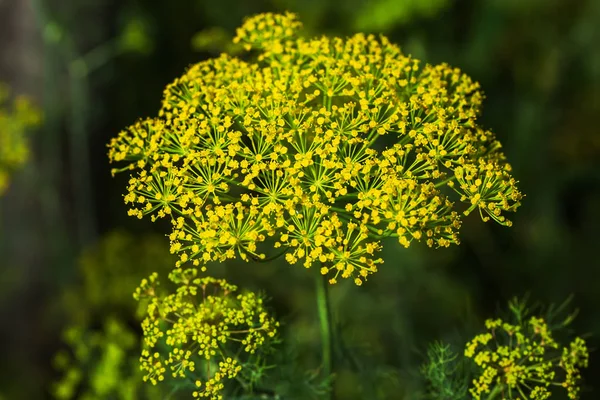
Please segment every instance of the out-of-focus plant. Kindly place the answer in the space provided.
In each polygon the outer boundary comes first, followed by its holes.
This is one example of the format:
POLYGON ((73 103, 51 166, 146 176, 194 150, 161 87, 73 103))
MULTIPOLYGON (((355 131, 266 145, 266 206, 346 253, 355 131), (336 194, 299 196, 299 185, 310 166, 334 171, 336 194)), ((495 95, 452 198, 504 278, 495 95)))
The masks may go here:
POLYGON ((78 264, 78 280, 75 284, 63 292, 63 308, 67 310, 69 318, 74 321, 87 323, 106 312, 120 312, 131 318, 135 316, 141 317, 143 310, 136 311, 136 303, 131 299, 131 294, 138 285, 141 276, 148 274, 154 271, 167 271, 169 266, 174 262, 174 257, 165 249, 163 237, 151 235, 145 235, 141 237, 121 231, 114 231, 103 237, 99 243, 86 249, 80 256, 78 264))
POLYGON ((219 53, 224 52, 233 55, 240 53, 243 49, 232 41, 233 38, 225 29, 217 27, 213 27, 198 32, 191 38, 191 47, 197 51, 205 51, 213 53, 219 53))
MULTIPOLYGON (((61 168, 58 142, 62 142, 63 129, 67 134, 66 143, 68 147, 69 168, 72 203, 72 210, 75 214, 73 221, 77 232, 71 240, 85 246, 97 240, 98 234, 94 213, 96 200, 91 161, 90 139, 93 116, 98 112, 93 103, 92 92, 97 74, 120 57, 134 54, 146 56, 153 51, 154 43, 151 33, 151 25, 143 15, 130 15, 122 20, 118 27, 117 34, 99 42, 90 43, 77 34, 81 18, 70 19, 64 15, 60 7, 52 7, 43 0, 33 0, 31 4, 35 11, 44 42, 48 52, 48 60, 45 64, 46 89, 44 95, 53 100, 46 105, 48 121, 45 134, 46 140, 42 150, 47 153, 47 175, 58 181, 61 168)), ((57 227, 64 221, 52 221, 57 227)), ((47 215, 47 219, 55 219, 55 216, 47 215)))
POLYGON ((165 247, 161 238, 153 236, 134 237, 133 235, 118 231, 109 234, 98 244, 86 250, 82 255, 79 262, 80 281, 64 290, 61 309, 66 310, 67 326, 64 330, 63 337, 68 349, 61 350, 55 355, 54 365, 62 377, 53 385, 52 392, 57 399, 99 399, 114 398, 123 400, 141 398, 155 399, 164 398, 166 392, 143 384, 138 360, 141 343, 139 329, 133 328, 133 323, 140 323, 144 310, 136 311, 136 304, 130 295, 139 283, 139 275, 147 274, 154 270, 164 271, 174 260, 165 247))
POLYGON ((430 389, 426 397, 433 400, 451 399, 456 400, 472 398, 476 400, 485 399, 521 399, 544 400, 561 391, 565 391, 569 399, 578 399, 581 385, 581 370, 588 366, 589 352, 585 340, 580 337, 576 337, 569 341, 563 331, 574 319, 574 313, 561 317, 568 301, 557 308, 551 307, 546 310, 539 307, 529 307, 526 302, 515 298, 509 302, 510 315, 506 318, 489 319, 485 321, 486 332, 477 335, 466 344, 463 359, 453 352, 449 345, 436 343, 430 346, 428 353, 428 362, 422 367, 422 373, 428 383, 430 389), (471 379, 467 394, 467 379, 471 379))
POLYGON ((148 54, 153 50, 154 44, 149 34, 150 30, 148 22, 143 19, 144 18, 132 18, 128 20, 122 31, 120 36, 117 38, 118 42, 117 47, 118 51, 124 53, 135 53, 148 54))
POLYGON ((243 376, 240 372, 246 364, 253 365, 257 363, 256 358, 268 350, 277 330, 278 324, 264 308, 262 297, 251 292, 241 293, 237 287, 223 280, 209 277, 199 278, 197 269, 176 269, 169 276, 170 280, 178 286, 175 293, 162 296, 158 291, 158 274, 154 273, 136 289, 134 296, 137 300, 147 300, 147 313, 142 325, 144 336, 144 347, 140 360, 142 369, 145 373, 144 380, 155 385, 169 375, 176 379, 187 380, 193 377, 196 388, 192 393, 193 397, 222 399, 226 381, 243 376), (161 349, 169 349, 163 354, 159 353, 161 349))
MULTIPOLYGON (((453 0, 348 0, 342 3, 335 0, 306 0, 300 3, 294 0, 269 0, 275 10, 289 10, 301 15, 305 31, 312 33, 321 31, 323 21, 327 20, 331 23, 330 19, 331 15, 338 15, 339 19, 335 22, 338 30, 345 31, 378 32, 387 32, 407 24, 436 17, 452 5, 453 0)), ((240 47, 232 43, 233 34, 222 26, 218 25, 197 32, 191 39, 192 50, 216 53, 224 52, 233 55, 240 53, 240 47)), ((233 18, 230 14, 223 14, 211 8, 212 2, 203 2, 204 13, 210 20, 225 24, 233 18)), ((228 6, 239 9, 247 4, 242 0, 230 0, 228 6)))
MULTIPOLYGON (((225 55, 193 65, 186 74, 167 87, 158 117, 140 121, 119 134, 109 145, 109 160, 128 164, 116 171, 132 171, 125 200, 131 207, 128 214, 141 218, 150 213, 152 220, 168 217, 172 221, 171 252, 179 254, 178 268, 190 262, 204 271, 206 262, 221 262, 238 257, 246 261, 266 261, 268 248, 273 248, 291 264, 302 262, 306 268, 316 265, 332 285, 340 278, 350 278, 360 286, 383 260, 375 255, 383 238, 394 237, 406 248, 414 241, 424 240, 429 247, 445 247, 457 242, 460 217, 452 197, 465 204, 464 215, 477 209, 485 222, 491 218, 500 224, 511 226, 504 213, 517 210, 521 197, 497 139, 477 123, 483 96, 477 84, 457 69, 444 65, 422 65, 385 39, 358 34, 346 39, 324 37, 307 40, 297 35, 301 25, 293 14, 262 14, 245 20, 233 41, 256 53, 256 63, 225 55)), ((331 326, 325 281, 317 275, 317 297, 323 345, 324 376, 331 374, 331 326)))
POLYGON ((231 26, 231 21, 239 17, 240 13, 250 13, 263 11, 267 9, 282 12, 287 10, 301 15, 307 30, 312 33, 321 32, 325 29, 344 32, 353 31, 384 32, 413 23, 422 22, 435 17, 439 17, 442 12, 450 8, 456 2, 452 0, 348 0, 341 2, 334 0, 305 0, 301 2, 294 0, 265 0, 250 4, 242 0, 225 0, 221 9, 215 9, 210 1, 198 0, 202 8, 202 16, 211 21, 216 21, 217 26, 231 26), (233 10, 226 13, 222 10, 233 10))
POLYGON ((357 29, 363 31, 377 31, 388 30, 392 28, 396 25, 401 25, 420 18, 429 18, 436 15, 451 4, 452 0, 405 0, 401 1, 391 0, 369 0, 365 1, 360 1, 359 10, 355 15, 354 26, 357 29))
POLYGON ((28 131, 41 123, 41 111, 33 103, 30 99, 24 96, 19 96, 9 103, 10 91, 8 87, 0 82, 0 196, 4 193, 8 187, 10 180, 10 175, 16 170, 20 168, 27 162, 30 152, 30 145, 27 135, 28 131))
POLYGON ((64 334, 65 343, 69 346, 73 354, 69 356, 66 352, 59 352, 55 357, 54 362, 55 368, 62 372, 62 379, 53 386, 53 393, 56 399, 103 399, 110 398, 126 400, 131 400, 139 398, 162 400, 167 392, 147 385, 142 385, 142 374, 139 368, 139 363, 135 355, 139 350, 140 343, 138 333, 118 318, 107 316, 101 329, 91 329, 78 325, 74 325, 67 329, 64 334))

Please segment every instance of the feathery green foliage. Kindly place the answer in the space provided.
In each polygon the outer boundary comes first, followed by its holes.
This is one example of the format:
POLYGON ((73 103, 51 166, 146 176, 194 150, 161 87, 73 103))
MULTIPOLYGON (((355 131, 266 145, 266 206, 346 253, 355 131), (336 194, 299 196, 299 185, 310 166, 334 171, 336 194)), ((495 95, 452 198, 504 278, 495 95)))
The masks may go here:
POLYGON ((458 400, 467 398, 469 380, 464 361, 461 354, 456 353, 449 344, 441 342, 434 342, 429 347, 427 351, 427 362, 421 367, 421 372, 427 383, 427 389, 425 395, 425 399, 436 400, 458 400))

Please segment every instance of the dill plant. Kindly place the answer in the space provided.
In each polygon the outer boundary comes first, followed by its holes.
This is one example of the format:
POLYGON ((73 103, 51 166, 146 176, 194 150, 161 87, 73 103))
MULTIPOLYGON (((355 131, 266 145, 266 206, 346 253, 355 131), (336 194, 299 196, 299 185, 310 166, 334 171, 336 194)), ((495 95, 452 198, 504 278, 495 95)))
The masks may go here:
MULTIPOLYGON (((517 210, 522 196, 495 135, 478 124, 483 95, 478 84, 455 67, 425 64, 407 55, 383 36, 357 34, 347 38, 330 37, 304 38, 299 34, 301 25, 294 14, 263 14, 248 18, 238 30, 233 42, 251 53, 243 58, 225 54, 193 65, 166 88, 158 116, 139 121, 118 134, 109 144, 109 161, 120 164, 112 171, 130 173, 125 201, 132 217, 171 220, 172 229, 169 235, 171 252, 177 254, 176 271, 182 275, 190 263, 194 273, 206 271, 208 264, 237 258, 250 262, 266 261, 281 256, 289 263, 317 269, 317 295, 322 337, 324 375, 329 376, 332 362, 330 314, 326 286, 342 279, 361 285, 381 266, 381 239, 394 238, 405 248, 420 240, 430 247, 445 247, 458 243, 462 216, 477 211, 483 220, 511 226, 505 214, 517 210)), ((165 372, 162 354, 146 352, 141 365, 150 372, 151 380, 165 372)), ((155 328, 145 327, 145 339, 153 343, 153 335, 166 335, 166 341, 176 342, 174 328, 165 332, 153 322, 155 328)), ((170 310, 180 307, 194 314, 202 306, 182 301, 165 307, 170 310)), ((151 316, 159 306, 155 298, 148 309, 151 316)), ((215 392, 207 386, 197 396, 215 392)), ((228 364, 222 368, 230 372, 237 367, 228 364)))
POLYGON ((192 269, 171 271, 169 277, 175 293, 170 293, 171 287, 159 288, 158 275, 167 274, 175 259, 164 246, 160 246, 161 238, 156 236, 136 236, 120 231, 115 231, 103 237, 101 241, 83 252, 78 262, 80 281, 66 288, 60 302, 68 323, 62 335, 65 346, 55 354, 53 364, 60 377, 50 388, 53 398, 64 400, 79 398, 92 399, 164 399, 178 392, 209 398, 218 398, 222 395, 224 382, 231 378, 253 390, 253 386, 264 377, 267 367, 263 359, 264 349, 269 350, 277 329, 279 323, 264 312, 263 297, 254 293, 237 291, 236 287, 223 280, 211 278, 194 279, 196 272, 192 269), (139 272, 150 274, 149 278, 142 281, 134 295, 138 302, 132 302, 131 292, 139 283, 139 272), (192 382, 185 375, 188 369, 196 375, 192 382), (166 385, 145 385, 143 381, 156 382, 161 381, 166 385), (142 339, 132 323, 141 326, 142 339), (170 349, 165 358, 158 355, 166 349, 170 349), (178 319, 179 326, 171 326, 174 318, 178 319), (198 386, 200 376, 208 378, 198 386), (198 349, 202 349, 201 360, 198 353, 198 349), (242 366, 246 370, 240 374, 242 366))
POLYGON ((568 300, 558 307, 552 306, 546 309, 539 306, 529 306, 526 299, 513 298, 508 304, 509 313, 501 318, 492 318, 485 321, 485 331, 476 335, 464 345, 463 357, 449 344, 436 342, 429 346, 426 363, 420 368, 427 385, 424 398, 432 400, 493 400, 497 399, 518 400, 545 400, 561 392, 571 399, 579 399, 582 380, 581 371, 589 365, 589 351, 585 340, 580 337, 572 337, 566 329, 575 317, 575 313, 564 315, 568 300))
POLYGON ((477 335, 467 343, 464 353, 465 357, 472 359, 479 368, 479 375, 473 381, 469 391, 475 400, 496 398, 544 400, 550 398, 557 387, 566 390, 569 399, 579 399, 581 376, 581 369, 588 367, 589 353, 585 340, 579 336, 568 342, 558 339, 556 335, 572 321, 574 313, 558 321, 552 311, 546 316, 533 313, 527 307, 526 302, 515 299, 508 303, 512 316, 505 319, 498 318, 485 320, 486 332, 477 335))

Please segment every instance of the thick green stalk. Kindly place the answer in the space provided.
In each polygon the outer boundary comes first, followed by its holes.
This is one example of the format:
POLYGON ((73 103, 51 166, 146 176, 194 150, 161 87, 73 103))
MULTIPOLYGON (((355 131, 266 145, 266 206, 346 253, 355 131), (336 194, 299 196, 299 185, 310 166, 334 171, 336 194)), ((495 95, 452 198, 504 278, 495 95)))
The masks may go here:
POLYGON ((327 379, 331 376, 332 370, 332 345, 331 322, 331 315, 329 303, 328 283, 325 276, 316 273, 316 282, 317 302, 320 325, 322 352, 322 362, 323 374, 327 379))

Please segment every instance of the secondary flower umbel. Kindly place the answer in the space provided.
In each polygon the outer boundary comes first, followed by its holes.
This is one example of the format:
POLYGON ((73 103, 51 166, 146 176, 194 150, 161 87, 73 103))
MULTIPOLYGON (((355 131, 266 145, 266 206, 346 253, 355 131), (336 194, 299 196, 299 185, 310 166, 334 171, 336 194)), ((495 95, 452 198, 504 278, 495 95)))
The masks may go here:
POLYGON ((446 246, 458 242, 459 214, 448 196, 458 192, 457 200, 467 204, 465 214, 477 209, 485 221, 490 217, 501 224, 510 225, 503 213, 517 209, 521 197, 495 136, 477 124, 482 98, 479 85, 458 70, 445 65, 424 65, 402 52, 385 38, 358 34, 347 39, 321 37, 307 40, 296 35, 300 24, 293 14, 263 14, 247 19, 234 39, 259 55, 254 63, 225 55, 196 64, 166 88, 159 116, 133 124, 110 143, 110 161, 130 163, 120 170, 133 171, 125 198, 131 215, 172 218, 171 250, 180 254, 180 264, 192 260, 195 265, 237 257, 244 259, 265 259, 268 247, 283 248, 289 263, 301 262, 307 268, 317 263, 333 284, 340 278, 351 278, 360 285, 382 260, 376 256, 382 238, 391 236, 407 247, 415 240, 423 240, 430 246, 446 246))
POLYGON ((541 317, 532 316, 526 319, 522 317, 514 324, 498 319, 485 321, 487 332, 477 336, 466 345, 465 356, 472 359, 481 369, 481 375, 474 381, 470 392, 475 400, 494 398, 494 395, 502 394, 501 398, 513 400, 546 400, 551 396, 553 388, 562 387, 567 391, 569 399, 579 399, 581 369, 587 367, 589 355, 586 343, 582 338, 577 337, 567 346, 562 346, 554 337, 554 332, 547 322, 541 317))
POLYGON ((175 269, 169 277, 178 287, 175 293, 163 297, 158 294, 157 274, 152 274, 148 279, 144 279, 134 295, 137 300, 148 299, 147 315, 142 324, 144 339, 144 348, 140 359, 141 369, 145 372, 144 381, 149 381, 155 385, 169 375, 176 379, 194 379, 196 388, 192 393, 193 397, 203 397, 220 400, 225 381, 236 377, 241 370, 244 357, 261 351, 275 334, 279 325, 265 310, 262 298, 253 293, 237 293, 237 287, 222 280, 209 277, 198 278, 196 269, 175 269), (168 348, 168 355, 158 352, 168 348))

